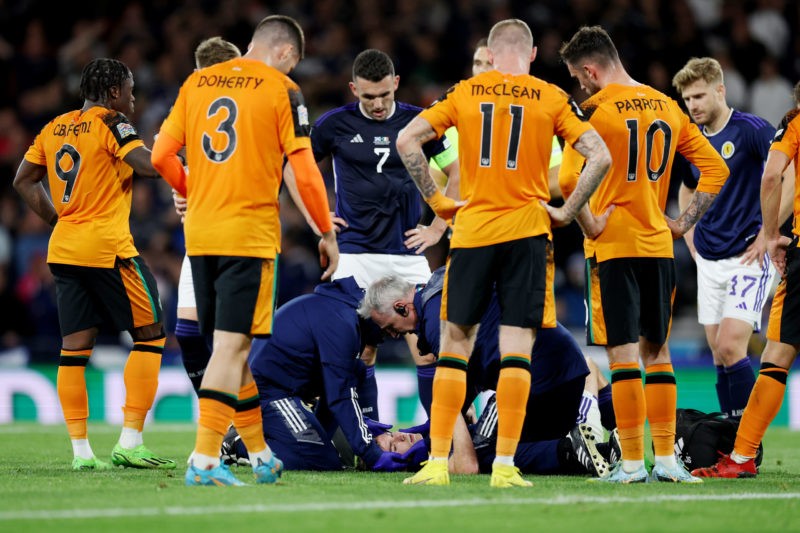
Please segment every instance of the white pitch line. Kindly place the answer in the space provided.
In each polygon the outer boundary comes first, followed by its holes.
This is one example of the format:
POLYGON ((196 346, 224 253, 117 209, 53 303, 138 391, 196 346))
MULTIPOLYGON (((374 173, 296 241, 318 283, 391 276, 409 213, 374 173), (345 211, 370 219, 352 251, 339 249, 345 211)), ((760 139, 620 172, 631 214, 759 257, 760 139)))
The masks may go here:
POLYGON ((770 500, 800 500, 800 493, 737 493, 739 494, 652 495, 640 497, 620 496, 566 496, 551 498, 470 499, 458 500, 433 500, 352 502, 317 502, 290 504, 259 504, 192 507, 173 506, 160 508, 130 508, 51 510, 33 510, 0 512, 0 522, 16 520, 51 520, 163 516, 188 516, 245 513, 307 512, 380 510, 471 506, 554 505, 644 503, 678 502, 770 500))
MULTIPOLYGON (((9 435, 22 434, 51 434, 66 435, 66 429, 63 425, 30 425, 26 426, 14 425, 0 425, 0 435, 9 434, 9 435)), ((191 432, 196 431, 196 425, 189 423, 177 423, 173 424, 165 423, 161 423, 151 426, 145 425, 145 435, 149 431, 160 433, 170 433, 191 432)), ((115 434, 120 432, 121 425, 118 426, 99 423, 96 425, 89 423, 88 430, 90 435, 97 434, 115 434)))

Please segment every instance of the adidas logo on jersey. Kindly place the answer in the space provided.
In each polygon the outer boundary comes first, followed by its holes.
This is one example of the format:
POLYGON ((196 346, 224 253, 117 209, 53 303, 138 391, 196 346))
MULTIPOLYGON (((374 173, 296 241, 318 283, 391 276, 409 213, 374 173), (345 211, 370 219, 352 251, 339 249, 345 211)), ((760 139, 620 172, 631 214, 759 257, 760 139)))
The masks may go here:
POLYGON ((364 142, 363 139, 360 134, 356 134, 351 140, 350 142, 353 143, 362 143, 364 142))
POLYGON ((747 311, 748 310, 745 302, 742 302, 736 306, 737 308, 738 309, 747 311))

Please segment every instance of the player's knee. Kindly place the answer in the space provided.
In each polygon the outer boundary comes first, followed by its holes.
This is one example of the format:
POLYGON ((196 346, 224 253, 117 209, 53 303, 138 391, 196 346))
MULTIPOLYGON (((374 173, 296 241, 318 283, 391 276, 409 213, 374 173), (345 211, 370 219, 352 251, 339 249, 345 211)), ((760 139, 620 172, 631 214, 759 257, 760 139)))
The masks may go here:
POLYGON ((139 342, 153 340, 165 336, 164 328, 162 323, 159 322, 154 324, 133 329, 130 333, 134 341, 139 342))
POLYGON ((98 333, 97 328, 91 328, 72 333, 63 337, 62 342, 62 348, 68 350, 81 350, 93 347, 98 333))

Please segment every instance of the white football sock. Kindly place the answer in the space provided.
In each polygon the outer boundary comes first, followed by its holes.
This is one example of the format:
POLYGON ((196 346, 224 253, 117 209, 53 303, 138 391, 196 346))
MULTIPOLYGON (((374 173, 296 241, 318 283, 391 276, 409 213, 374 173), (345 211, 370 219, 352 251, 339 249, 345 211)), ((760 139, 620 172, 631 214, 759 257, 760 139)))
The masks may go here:
POLYGON ((72 439, 71 442, 73 450, 73 454, 75 457, 79 457, 83 459, 90 459, 94 457, 93 451, 89 443, 88 439, 72 439))

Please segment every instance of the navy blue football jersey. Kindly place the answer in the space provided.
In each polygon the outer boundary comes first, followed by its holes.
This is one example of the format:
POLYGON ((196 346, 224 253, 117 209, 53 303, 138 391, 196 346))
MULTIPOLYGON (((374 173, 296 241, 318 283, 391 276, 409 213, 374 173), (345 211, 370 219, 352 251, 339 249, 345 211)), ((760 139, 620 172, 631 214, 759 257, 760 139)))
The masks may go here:
MULTIPOLYGON (((349 224, 338 235, 340 253, 415 254, 404 245, 404 233, 418 224, 422 213, 422 199, 397 152, 395 144, 399 133, 422 109, 418 107, 397 102, 393 113, 384 121, 373 120, 362 112, 359 103, 355 102, 323 114, 312 127, 311 137, 313 152, 318 161, 331 155, 335 182, 336 214, 349 224)), ((446 151, 446 138, 441 138, 422 146, 428 159, 446 151)))
MULTIPOLYGON (((695 226, 694 242, 697 251, 704 259, 715 260, 734 257, 742 253, 752 243, 761 227, 760 198, 760 188, 762 172, 775 131, 774 127, 761 118, 751 114, 733 110, 728 122, 719 132, 709 135, 703 129, 703 133, 724 159, 730 170, 730 176, 711 206, 695 226)), ((692 166, 692 175, 685 177, 684 182, 689 188, 696 188, 699 176, 697 168, 692 166)))
POLYGON ((358 404, 356 391, 362 371, 363 364, 359 358, 363 345, 363 324, 356 311, 364 292, 351 276, 317 286, 314 293, 296 298, 279 308, 274 316, 273 333, 269 338, 257 338, 253 340, 248 360, 262 401, 275 397, 296 396, 308 402, 320 397, 320 405, 331 412, 353 450, 359 456, 377 456, 381 453, 365 424, 358 404))
MULTIPOLYGON (((531 393, 541 394, 573 379, 589 374, 588 367, 579 346, 569 331, 560 324, 553 328, 541 328, 537 330, 531 361, 531 393)), ((496 390, 500 367, 499 338, 500 308, 494 295, 481 320, 474 348, 469 362, 468 377, 470 388, 468 398, 484 390, 496 390)), ((414 305, 419 317, 418 328, 418 347, 421 354, 433 353, 439 355, 440 331, 439 327, 444 266, 435 271, 426 287, 415 295, 414 305)))

